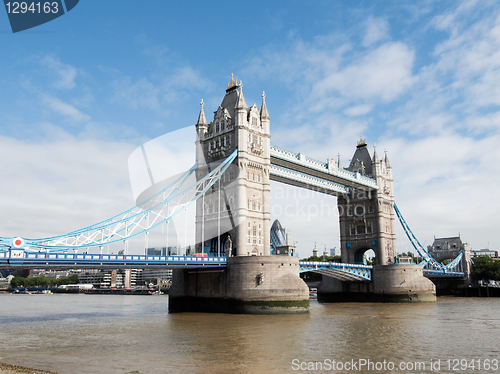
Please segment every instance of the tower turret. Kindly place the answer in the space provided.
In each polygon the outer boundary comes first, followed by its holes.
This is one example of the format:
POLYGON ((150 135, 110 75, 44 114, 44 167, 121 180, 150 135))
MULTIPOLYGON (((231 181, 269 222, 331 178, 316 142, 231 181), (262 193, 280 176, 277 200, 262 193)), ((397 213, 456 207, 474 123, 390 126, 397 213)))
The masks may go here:
POLYGON ((208 128, 204 111, 204 105, 203 98, 200 103, 201 107, 198 119, 196 124, 196 128, 198 137, 204 137, 205 133, 207 132, 208 128))
POLYGON ((378 190, 370 190, 351 188, 348 196, 339 196, 338 201, 340 222, 342 261, 350 263, 361 263, 365 252, 370 249, 374 251, 377 265, 385 265, 394 261, 396 250, 394 219, 395 221, 392 169, 386 166, 386 161, 379 160, 375 145, 372 157, 362 136, 357 145, 356 150, 347 169, 352 172, 376 179, 378 190))
POLYGON ((269 124, 270 126, 270 117, 268 112, 266 103, 265 98, 266 96, 264 91, 262 94, 262 103, 260 112, 260 116, 261 124, 263 128, 265 133, 269 133, 270 131, 269 124))
POLYGON ((242 89, 243 85, 241 81, 240 81, 237 100, 234 110, 235 110, 236 124, 237 125, 241 125, 245 124, 247 119, 248 107, 246 104, 243 94, 242 89))
POLYGON ((372 159, 372 172, 374 177, 378 176, 376 175, 381 175, 381 167, 380 163, 381 163, 377 152, 376 145, 375 143, 373 147, 374 149, 374 153, 372 159))
POLYGON ((391 165, 389 161, 387 150, 385 150, 385 157, 384 161, 386 165, 387 170, 388 169, 392 169, 391 165))

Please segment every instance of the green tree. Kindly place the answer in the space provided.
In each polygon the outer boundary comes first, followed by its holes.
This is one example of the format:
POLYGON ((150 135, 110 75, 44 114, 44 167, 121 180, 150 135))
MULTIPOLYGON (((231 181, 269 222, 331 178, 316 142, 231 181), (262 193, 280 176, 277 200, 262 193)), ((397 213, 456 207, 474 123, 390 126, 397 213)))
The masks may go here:
POLYGON ((487 256, 479 256, 474 258, 474 263, 472 267, 471 272, 472 277, 476 280, 500 280, 500 261, 494 261, 491 257, 487 256))
POLYGON ((79 278, 77 274, 75 274, 71 275, 72 276, 66 278, 67 284, 75 284, 79 283, 79 278))
POLYGON ((12 288, 23 287, 25 283, 25 280, 26 278, 18 276, 16 276, 11 280, 10 284, 12 288))
POLYGON ((76 284, 79 282, 79 278, 77 274, 70 275, 72 276, 57 279, 53 278, 48 278, 44 276, 36 277, 28 277, 26 278, 17 276, 12 279, 10 283, 12 288, 23 287, 39 287, 58 286, 64 284, 76 284))
POLYGON ((310 256, 309 258, 305 258, 300 261, 314 261, 318 262, 319 261, 323 261, 319 258, 321 257, 315 256, 310 256))
POLYGON ((370 259, 367 259, 366 261, 366 265, 376 265, 376 258, 374 257, 370 259))
POLYGON ((301 259, 300 261, 308 261, 327 262, 340 262, 341 257, 339 256, 331 256, 323 255, 321 256, 311 256, 308 258, 301 259))

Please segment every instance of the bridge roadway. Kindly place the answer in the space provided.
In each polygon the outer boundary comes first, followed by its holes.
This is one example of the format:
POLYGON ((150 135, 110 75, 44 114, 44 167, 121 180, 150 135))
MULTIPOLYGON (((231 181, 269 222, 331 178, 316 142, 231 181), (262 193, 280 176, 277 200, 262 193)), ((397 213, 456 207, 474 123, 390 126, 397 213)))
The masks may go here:
MULTIPOLYGON (((134 255, 128 254, 99 254, 47 252, 32 252, 19 250, 0 251, 0 268, 111 268, 115 269, 124 268, 224 268, 227 264, 226 257, 171 256, 134 255)), ((371 273, 373 266, 357 264, 347 264, 331 262, 316 262, 300 261, 300 272, 314 272, 329 276, 345 281, 371 281, 371 273)), ((465 273, 448 271, 424 269, 424 275, 433 278, 447 277, 463 278, 465 273)))

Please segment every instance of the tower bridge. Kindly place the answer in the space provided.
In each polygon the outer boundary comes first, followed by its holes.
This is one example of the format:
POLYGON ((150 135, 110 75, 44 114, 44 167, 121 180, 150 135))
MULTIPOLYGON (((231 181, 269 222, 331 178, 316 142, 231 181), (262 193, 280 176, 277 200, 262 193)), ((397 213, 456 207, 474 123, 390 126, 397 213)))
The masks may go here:
MULTIPOLYGON (((380 160, 375 147, 372 157, 363 138, 359 141, 349 166, 344 169, 340 159, 323 162, 271 145, 270 118, 263 93, 260 110, 255 103, 248 108, 240 84, 232 77, 222 102, 214 113, 212 121, 207 122, 203 100, 196 124, 196 164, 160 191, 137 206, 108 220, 64 235, 44 239, 0 238, 0 266, 48 266, 71 267, 91 264, 95 266, 138 267, 158 266, 175 268, 169 304, 170 311, 210 311, 264 313, 307 312, 309 289, 299 277, 299 271, 316 271, 326 276, 317 293, 332 294, 355 292, 362 294, 393 296, 395 300, 414 301, 435 300, 435 289, 432 283, 424 278, 421 265, 394 265, 396 257, 395 211, 392 170, 387 154, 380 160), (270 256, 270 184, 271 180, 336 196, 340 219, 340 232, 342 264, 299 263, 296 257, 270 256), (151 258, 131 255, 102 255, 102 247, 111 243, 127 242, 133 237, 145 234, 146 240, 150 231, 167 223, 191 205, 196 207, 194 256, 164 257, 151 258), (359 265, 365 251, 372 249, 376 255, 376 267, 359 265), (96 247, 101 250, 100 255, 67 253, 96 247), (354 289, 352 281, 361 280, 365 286, 354 289), (212 256, 204 258, 208 251, 212 256)), ((442 274, 452 270, 435 265, 442 274)))

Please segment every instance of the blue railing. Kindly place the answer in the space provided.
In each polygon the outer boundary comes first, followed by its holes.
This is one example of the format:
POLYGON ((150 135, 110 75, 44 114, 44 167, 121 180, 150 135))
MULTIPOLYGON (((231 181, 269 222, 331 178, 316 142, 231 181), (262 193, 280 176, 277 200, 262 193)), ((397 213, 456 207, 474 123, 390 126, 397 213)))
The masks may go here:
POLYGON ((104 267, 149 268, 155 267, 168 268, 189 268, 212 267, 226 267, 227 261, 225 257, 172 256, 135 255, 125 254, 89 254, 46 252, 27 252, 23 250, 0 251, 0 266, 5 267, 53 267, 76 268, 87 268, 91 267, 96 268, 104 267))

